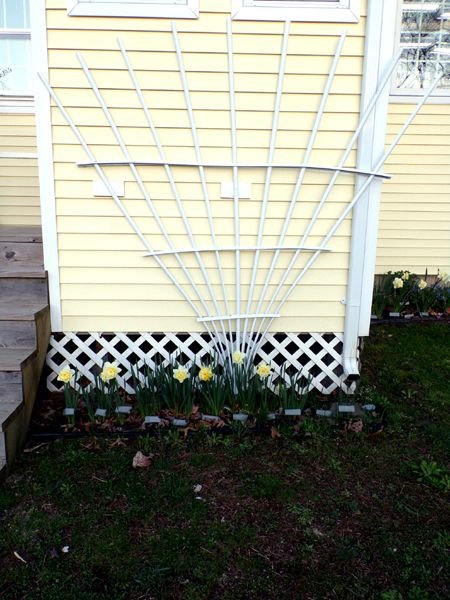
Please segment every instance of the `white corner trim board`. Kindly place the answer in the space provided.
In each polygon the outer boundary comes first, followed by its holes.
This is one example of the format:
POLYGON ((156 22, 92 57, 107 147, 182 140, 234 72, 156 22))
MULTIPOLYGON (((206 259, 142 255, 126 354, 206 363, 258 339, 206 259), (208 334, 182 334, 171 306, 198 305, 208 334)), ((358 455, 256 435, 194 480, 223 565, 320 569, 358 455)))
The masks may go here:
POLYGON ((97 16, 120 17, 176 18, 194 19, 198 17, 199 11, 199 0, 140 0, 135 2, 131 1, 125 2, 121 0, 67 0, 67 12, 69 16, 97 16))
POLYGON ((232 18, 239 20, 260 20, 275 21, 284 20, 318 22, 339 22, 358 23, 360 15, 360 0, 318 0, 314 1, 300 0, 232 0, 232 18))
MULTIPOLYGON (((43 243, 44 263, 48 278, 52 331, 58 331, 62 330, 61 301, 57 235, 56 206, 54 184, 53 155, 51 133, 50 98, 45 88, 36 77, 35 89, 36 130, 38 153, 38 167, 40 187, 41 216, 43 243)), ((46 0, 33 0, 30 4, 32 32, 31 41, 32 45, 33 73, 40 73, 48 79, 47 40, 45 6, 46 0)))

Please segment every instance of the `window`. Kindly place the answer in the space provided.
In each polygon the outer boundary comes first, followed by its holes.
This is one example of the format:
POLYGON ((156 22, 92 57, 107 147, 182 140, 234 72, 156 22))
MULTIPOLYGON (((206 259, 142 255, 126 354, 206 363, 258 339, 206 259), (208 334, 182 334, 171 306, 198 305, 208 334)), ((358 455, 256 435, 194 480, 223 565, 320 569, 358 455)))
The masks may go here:
POLYGON ((395 83, 395 94, 417 95, 430 86, 437 77, 442 76, 436 91, 436 95, 448 95, 450 91, 450 0, 441 0, 437 1, 425 0, 417 1, 403 0, 401 7, 400 30, 400 45, 402 53, 395 83))
POLYGON ((180 18, 198 18, 198 0, 68 0, 68 14, 71 16, 100 16, 123 17, 157 17, 180 18))
POLYGON ((233 0, 233 18, 237 19, 252 20, 277 20, 316 21, 339 22, 358 22, 359 18, 359 0, 239 0, 233 0))
POLYGON ((13 96, 26 95, 31 95, 32 84, 31 61, 31 36, 29 6, 29 0, 0 0, 0 94, 13 96))

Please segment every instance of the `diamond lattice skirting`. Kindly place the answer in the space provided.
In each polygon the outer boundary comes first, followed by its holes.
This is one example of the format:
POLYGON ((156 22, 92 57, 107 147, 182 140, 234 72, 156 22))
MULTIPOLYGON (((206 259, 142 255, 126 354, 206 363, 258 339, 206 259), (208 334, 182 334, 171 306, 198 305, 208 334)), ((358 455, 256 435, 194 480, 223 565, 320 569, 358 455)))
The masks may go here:
MULTIPOLYGON (((133 393, 131 369, 131 365, 141 368, 145 363, 151 366, 162 363, 168 364, 173 361, 188 364, 194 362, 199 365, 213 352, 208 334, 196 333, 70 333, 56 333, 52 335, 46 361, 49 372, 47 378, 47 386, 50 391, 58 391, 62 389, 62 383, 57 381, 58 372, 67 363, 89 381, 94 382, 95 374, 99 373, 105 361, 117 361, 120 367, 119 385, 128 393, 133 393)), ((343 333, 329 333, 325 334, 311 333, 275 333, 266 335, 265 340, 260 344, 255 360, 255 365, 264 360, 273 367, 274 373, 279 374, 282 366, 292 366, 307 377, 311 377, 311 386, 324 394, 328 394, 340 387, 344 392, 352 392, 352 385, 346 383, 342 365, 343 333)))

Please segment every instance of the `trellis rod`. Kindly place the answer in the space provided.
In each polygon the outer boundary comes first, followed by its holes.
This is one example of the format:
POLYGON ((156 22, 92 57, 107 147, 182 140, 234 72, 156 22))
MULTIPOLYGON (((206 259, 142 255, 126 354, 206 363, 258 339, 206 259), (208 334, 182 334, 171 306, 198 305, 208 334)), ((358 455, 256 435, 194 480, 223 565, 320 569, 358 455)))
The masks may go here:
MULTIPOLYGON (((442 76, 436 78, 432 85, 421 99, 414 110, 408 118, 378 162, 376 166, 376 170, 380 169, 395 149, 405 132, 428 99, 438 84, 442 76)), ((358 201, 375 178, 372 176, 367 179, 337 220, 322 240, 322 245, 328 243, 358 201)), ((276 312, 280 312, 285 303, 307 271, 317 259, 320 253, 316 252, 310 258, 305 266, 288 289, 278 304, 276 312)), ((273 321, 272 318, 264 330, 262 338, 266 335, 273 321)), ((274 304, 270 303, 269 309, 274 304)))
MULTIPOLYGON (((233 209, 234 237, 236 249, 235 258, 235 302, 237 315, 241 315, 241 257, 239 248, 241 243, 240 238, 240 216, 239 193, 239 179, 237 145, 237 132, 236 113, 235 92, 234 59, 232 29, 232 22, 230 17, 227 18, 227 47, 229 90, 230 118, 232 153, 233 195, 233 209)), ((237 317, 235 325, 235 347, 236 351, 241 351, 241 319, 237 317)))
POLYGON ((197 322, 208 322, 218 320, 236 320, 244 318, 256 318, 254 319, 263 318, 269 318, 274 319, 280 317, 280 313, 276 313, 266 314, 268 313, 261 314, 254 313, 250 314, 223 315, 219 315, 214 317, 203 317, 197 318, 197 322))
MULTIPOLYGON (((166 159, 165 153, 151 115, 144 98, 141 87, 129 59, 127 51, 120 37, 117 42, 123 59, 134 87, 158 151, 161 163, 164 167, 169 184, 187 232, 192 245, 196 245, 193 242, 193 236, 189 226, 188 220, 184 210, 177 186, 174 179, 170 165, 166 159)), ((203 307, 207 305, 199 291, 194 287, 203 307)), ((201 271, 207 285, 209 288, 209 281, 202 262, 203 269, 201 271)), ((182 269, 189 281, 194 280, 186 272, 187 270, 183 262, 182 269)), ((173 245, 169 238, 168 244, 173 249, 173 245)), ((202 259, 196 254, 197 262, 202 259)), ((210 310, 206 307, 205 311, 208 315, 210 310)), ((176 261, 180 261, 179 256, 176 261)))
MULTIPOLYGON (((277 138, 281 103, 285 76, 287 52, 289 38, 290 24, 290 20, 285 21, 277 82, 275 102, 269 146, 268 159, 269 164, 273 163, 277 138)), ((268 166, 266 171, 266 175, 264 185, 263 197, 260 211, 258 232, 257 237, 257 244, 259 247, 262 243, 264 233, 272 176, 272 167, 268 166)), ((250 286, 247 299, 247 313, 250 313, 253 302, 254 291, 259 264, 260 256, 260 251, 256 250, 253 263, 250 286)), ((249 324, 249 320, 247 316, 244 321, 243 337, 245 342, 249 324)), ((248 343, 251 343, 251 333, 249 339, 248 343)))
POLYGON ((202 248, 188 248, 173 250, 154 251, 146 254, 143 256, 158 256, 175 254, 199 252, 225 252, 248 251, 253 251, 258 250, 263 252, 276 250, 279 251, 291 251, 299 249, 309 252, 313 252, 317 251, 324 252, 331 252, 331 249, 326 248, 322 248, 322 246, 301 246, 296 245, 292 246, 285 246, 275 245, 273 246, 242 246, 238 247, 234 246, 202 248))
MULTIPOLYGON (((390 81, 401 55, 401 51, 395 55, 387 69, 384 77, 365 110, 355 131, 347 145, 339 163, 338 168, 343 167, 351 152, 355 143, 358 139, 361 132, 376 105, 379 98, 384 91, 385 87, 390 81)), ((310 233, 323 207, 329 196, 339 174, 338 169, 333 175, 325 190, 323 195, 303 235, 301 243, 304 244, 310 233)))
MULTIPOLYGON (((77 58, 82 68, 88 82, 112 130, 118 144, 127 161, 131 161, 131 156, 120 132, 99 90, 95 80, 81 54, 76 52, 77 58)), ((151 214, 155 220, 165 240, 171 249, 174 249, 173 243, 157 211, 142 179, 136 167, 131 164, 131 170, 151 214)), ((199 301, 207 315, 210 315, 209 308, 189 271, 179 256, 175 255, 179 265, 198 297, 199 301)), ((178 203, 184 226, 188 235, 192 235, 187 218, 182 207, 181 199, 178 197, 178 203)), ((208 286, 209 282, 205 271, 203 269, 202 273, 208 286)), ((196 255, 200 267, 203 263, 199 255, 196 255)), ((194 244, 194 239, 190 236, 191 243, 194 244)), ((214 327, 215 333, 217 333, 215 326, 214 327)))
POLYGON ((321 165, 316 165, 304 163, 296 164, 288 163, 284 164, 258 163, 238 163, 234 161, 226 163, 201 163, 193 161, 134 161, 109 161, 83 162, 76 163, 78 167, 89 167, 98 164, 102 166, 128 166, 131 164, 138 166, 164 166, 189 167, 218 168, 231 168, 254 169, 262 168, 283 169, 307 169, 321 171, 327 171, 352 174, 353 175, 373 175, 378 178, 385 179, 392 179, 391 175, 381 172, 367 171, 349 167, 344 167, 340 168, 331 166, 321 165))
MULTIPOLYGON (((176 52, 178 67, 183 88, 183 92, 189 119, 194 147, 196 160, 199 164, 198 168, 205 205, 210 233, 213 244, 217 246, 217 241, 211 208, 204 168, 202 164, 202 160, 200 146, 190 92, 189 85, 187 80, 185 67, 181 50, 180 43, 175 21, 172 21, 172 36, 176 52)), ((225 288, 223 272, 220 254, 216 251, 215 258, 222 290, 222 295, 226 313, 229 313, 227 293, 225 288)), ((228 322, 229 340, 227 354, 231 365, 232 345, 233 335, 231 321, 228 322)), ((220 312, 214 290, 210 284, 209 279, 206 274, 208 288, 212 301, 217 313, 220 312)), ((220 322, 225 341, 227 339, 224 322, 220 322)))
MULTIPOLYGON (((399 60, 401 55, 401 50, 394 57, 388 66, 385 74, 365 110, 354 133, 348 143, 339 163, 338 167, 327 186, 300 241, 299 245, 302 246, 306 244, 306 240, 315 224, 324 205, 332 189, 339 174, 339 169, 343 167, 353 147, 377 102, 389 82, 399 60)), ((302 250, 297 250, 292 257, 284 274, 279 282, 275 291, 266 309, 266 313, 270 311, 285 283, 289 274, 292 270, 302 250)), ((311 265, 309 261, 301 270, 298 278, 301 279, 311 265)), ((262 321, 258 327, 257 337, 263 329, 266 333, 270 325, 264 328, 262 321)), ((373 180, 374 175, 370 175, 366 182, 373 180)), ((375 174, 380 169, 374 169, 375 174)))
MULTIPOLYGON (((81 146, 88 157, 94 164, 96 172, 108 191, 119 210, 148 252, 152 252, 152 248, 136 223, 126 209, 114 190, 109 180, 100 166, 96 163, 94 155, 81 133, 64 107, 59 98, 43 75, 38 72, 38 77, 55 103, 81 146)), ((201 313, 180 284, 174 277, 170 271, 159 257, 155 257, 156 262, 193 310, 196 317, 201 317, 201 313)), ((213 338, 211 332, 205 324, 208 334, 213 338)))
MULTIPOLYGON (((331 67, 322 95, 320 103, 309 138, 303 161, 306 166, 309 162, 310 158, 323 115, 329 96, 346 37, 346 33, 342 32, 337 45, 331 67)), ((282 247, 284 243, 291 220, 294 209, 303 184, 304 177, 306 173, 306 167, 302 167, 298 175, 295 186, 292 192, 290 203, 286 214, 278 241, 278 246, 282 247)), ((261 312, 261 308, 265 300, 269 284, 278 261, 281 250, 278 247, 272 259, 270 267, 266 275, 264 285, 256 309, 257 313, 261 312)), ((250 333, 250 339, 252 338, 256 325, 256 321, 254 321, 250 333)), ((304 250, 306 247, 300 247, 296 250, 304 250)), ((291 273, 292 265, 288 272, 291 273)))

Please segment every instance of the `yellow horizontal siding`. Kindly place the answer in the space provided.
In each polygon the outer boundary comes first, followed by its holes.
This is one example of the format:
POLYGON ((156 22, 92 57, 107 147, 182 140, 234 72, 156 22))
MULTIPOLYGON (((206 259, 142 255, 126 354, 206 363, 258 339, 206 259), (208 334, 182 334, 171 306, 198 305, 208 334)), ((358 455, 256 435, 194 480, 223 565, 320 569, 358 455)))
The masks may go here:
MULTIPOLYGON (((419 273, 429 272, 435 274, 438 269, 449 272, 450 263, 450 104, 430 104, 423 108, 410 127, 388 162, 385 170, 394 177, 383 185, 380 219, 377 264, 377 272, 381 273, 387 270, 407 269, 419 273)), ((388 124, 389 139, 393 137, 413 109, 412 105, 402 104, 392 104, 389 111, 388 124)))
MULTIPOLYGON (((9 225, 40 225, 40 218, 38 175, 37 160, 28 158, 6 158, 0 156, 0 224, 9 225)), ((37 154, 36 144, 35 121, 33 114, 0 113, 0 153, 4 154, 15 153, 37 154)))
MULTIPOLYGON (((117 47, 116 38, 122 38, 169 161, 196 161, 191 131, 168 19, 68 18, 64 0, 47 0, 48 39, 51 83, 98 160, 123 160, 123 155, 74 54, 81 50, 134 160, 159 160, 158 152, 117 47)), ((172 286, 154 258, 143 256, 145 249, 111 198, 92 197, 92 181, 98 179, 94 169, 75 166, 88 159, 56 107, 52 108, 54 166, 63 320, 64 330, 134 330, 169 331, 202 330, 189 306, 172 286)), ((199 19, 177 21, 200 145, 205 162, 229 162, 231 157, 230 108, 226 35, 226 21, 231 9, 231 1, 201 0, 199 19)), ((284 24, 280 22, 235 22, 233 26, 234 35, 238 157, 243 163, 267 162, 284 24)), ((292 23, 274 162, 302 163, 342 25, 326 23, 292 23)), ((351 224, 348 218, 328 246, 334 252, 321 255, 274 324, 273 330, 298 331, 342 331, 351 224)), ((358 24, 346 26, 349 34, 310 162, 332 166, 339 160, 358 121, 364 43, 365 5, 363 1, 363 16, 358 24)), ((189 247, 189 241, 163 166, 137 168, 174 245, 189 247)), ((198 168, 173 167, 172 172, 198 246, 210 247, 212 242, 198 168)), ((152 248, 164 249, 169 246, 154 220, 129 167, 105 167, 108 178, 125 182, 124 206, 147 237, 152 248)), ((273 170, 263 245, 277 244, 297 177, 297 171, 273 170)), ((234 246, 233 200, 221 198, 220 183, 232 181, 232 169, 206 168, 205 173, 218 244, 234 246)), ((286 244, 298 244, 330 180, 331 173, 307 172, 301 196, 287 232, 286 244)), ((239 180, 253 184, 251 198, 240 200, 242 245, 255 245, 264 194, 265 169, 241 170, 239 180)), ((353 195, 353 176, 341 175, 306 243, 318 246, 353 195)), ((215 254, 205 252, 201 255, 217 297, 220 310, 225 310, 215 254)), ((221 259, 230 302, 234 301, 235 262, 233 253, 224 252, 221 259)), ((243 251, 241 269, 243 304, 244 311, 252 273, 252 255, 243 251)), ((202 293, 206 288, 204 278, 194 255, 181 256, 202 293)), ((267 290, 273 293, 293 253, 281 253, 267 290)), ((258 299, 272 260, 262 251, 255 289, 258 299)), ((185 282, 185 275, 173 255, 161 259, 174 276, 185 282)), ((286 281, 289 286, 311 255, 305 252, 298 259, 297 268, 286 281)), ((347 166, 355 165, 355 152, 350 153, 347 166)), ((193 289, 187 285, 189 297, 196 297, 193 289)))

